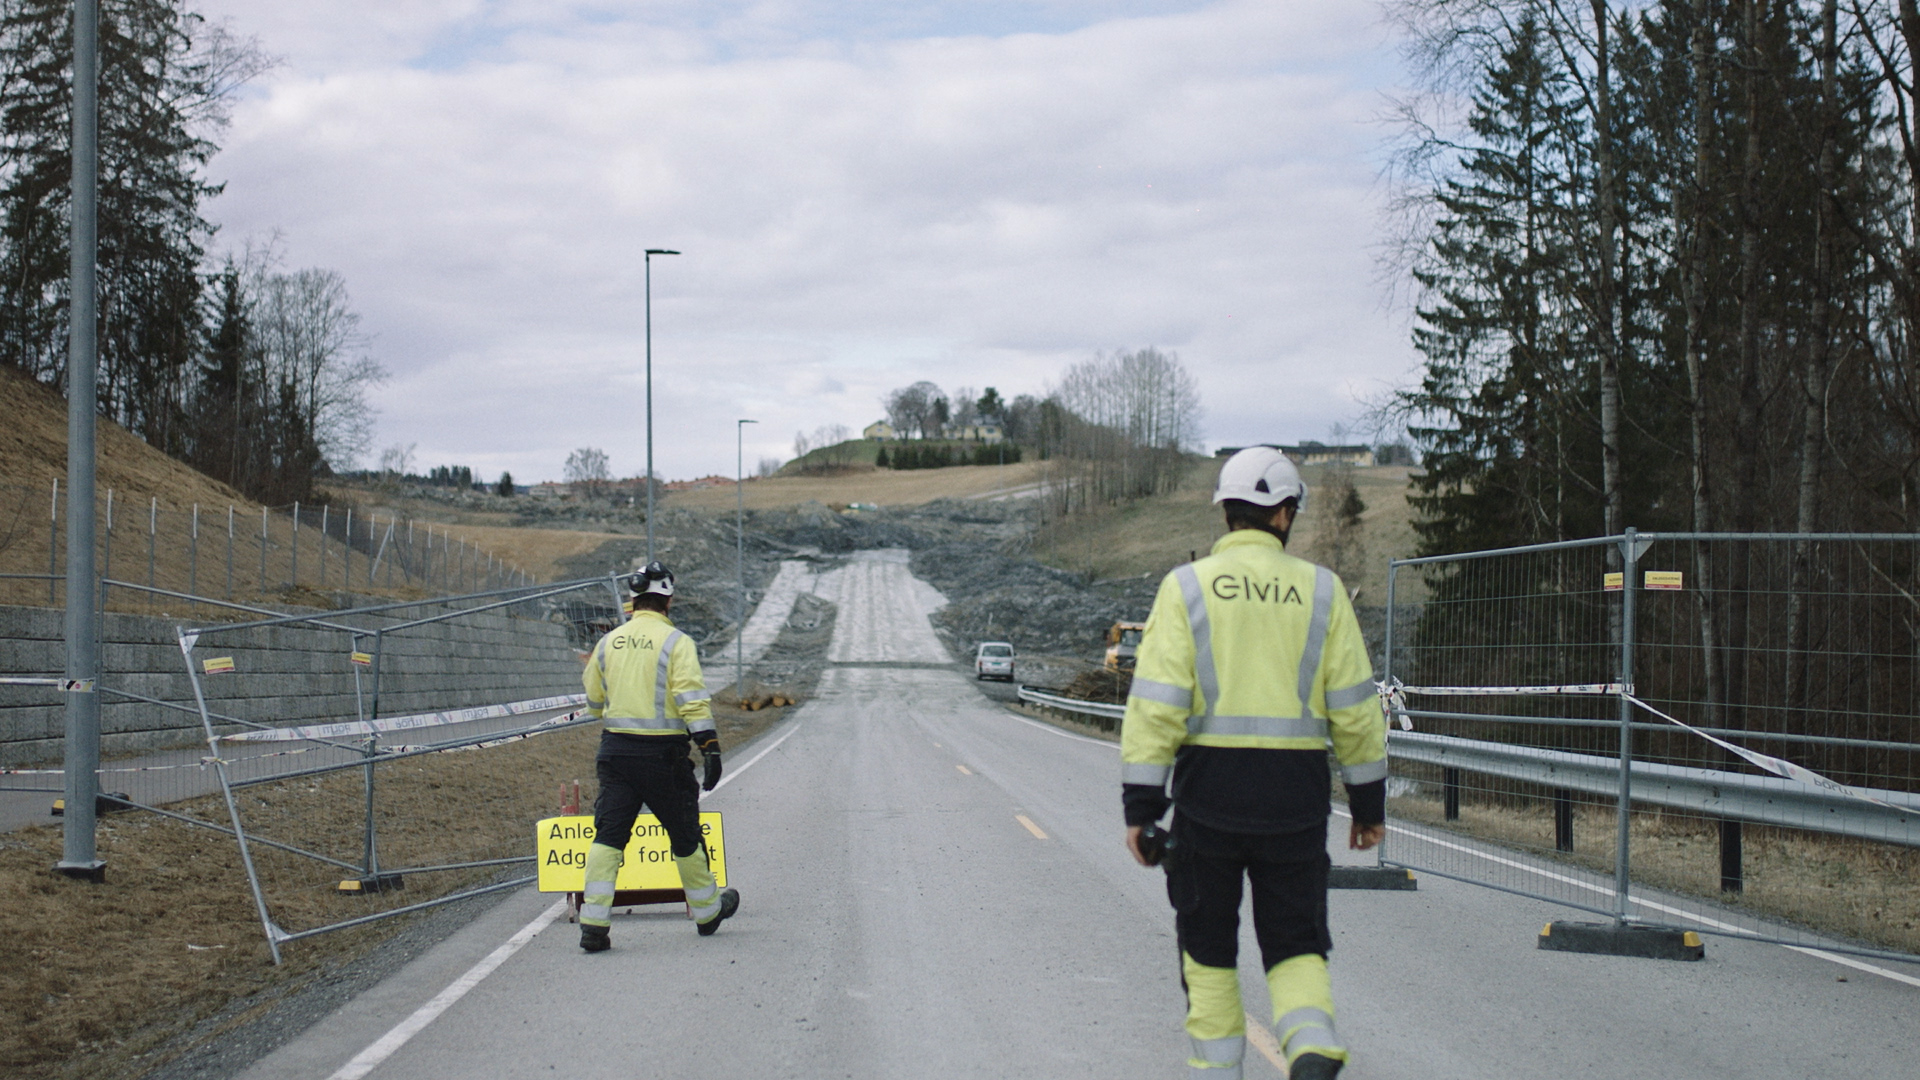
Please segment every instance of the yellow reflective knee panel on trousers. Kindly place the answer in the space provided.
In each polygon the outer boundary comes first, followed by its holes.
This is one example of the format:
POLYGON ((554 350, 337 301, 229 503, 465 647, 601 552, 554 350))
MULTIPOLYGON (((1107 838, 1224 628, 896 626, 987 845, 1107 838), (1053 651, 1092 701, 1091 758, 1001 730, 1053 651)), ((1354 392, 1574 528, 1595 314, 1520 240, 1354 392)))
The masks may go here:
POLYGON ((608 927, 614 898, 616 877, 623 862, 623 851, 606 844, 592 843, 588 851, 580 921, 582 925, 608 927))
POLYGON ((710 867, 708 854, 704 842, 688 856, 674 856, 690 910, 696 922, 707 923, 718 917, 720 910, 719 888, 710 867))
POLYGON ((1334 1060, 1345 1061, 1348 1053, 1335 1034, 1330 979, 1325 958, 1317 954, 1305 954, 1282 961, 1266 973, 1273 1009, 1274 1026, 1289 1066, 1301 1054, 1311 1052, 1334 1060))
POLYGON ((1183 979, 1188 999, 1188 1011, 1185 1027, 1191 1046, 1189 1065, 1193 1076, 1213 1080, 1239 1080, 1245 1044, 1245 1013, 1241 1002, 1238 969, 1204 966, 1182 952, 1183 979))

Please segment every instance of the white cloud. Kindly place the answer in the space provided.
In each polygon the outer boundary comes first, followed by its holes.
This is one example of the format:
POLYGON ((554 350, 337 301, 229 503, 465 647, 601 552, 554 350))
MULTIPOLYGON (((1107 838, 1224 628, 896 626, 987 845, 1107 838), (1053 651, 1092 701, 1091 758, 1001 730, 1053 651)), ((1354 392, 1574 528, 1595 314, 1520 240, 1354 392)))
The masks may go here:
POLYGON ((655 5, 648 23, 623 4, 228 1, 238 30, 255 33, 289 61, 242 100, 213 171, 230 186, 212 210, 231 240, 281 227, 292 263, 341 269, 394 380, 380 392, 381 442, 418 442, 423 463, 454 462, 528 479, 556 476, 569 448, 600 444, 623 474, 642 468, 643 247, 679 247, 685 255, 654 260, 656 451, 662 473, 683 477, 732 467, 734 418, 757 417, 748 456, 782 453, 795 429, 872 420, 884 391, 919 378, 1030 393, 1068 363, 1103 349, 1149 345, 1178 350, 1200 378, 1213 441, 1314 437, 1354 414, 1353 387, 1397 380, 1410 361, 1403 328, 1381 312, 1371 274, 1373 114, 1385 50, 1366 4, 1235 2, 1155 14, 1180 5, 1137 3, 1115 18, 1084 2, 911 6, 879 32, 846 30, 885 4, 655 5))

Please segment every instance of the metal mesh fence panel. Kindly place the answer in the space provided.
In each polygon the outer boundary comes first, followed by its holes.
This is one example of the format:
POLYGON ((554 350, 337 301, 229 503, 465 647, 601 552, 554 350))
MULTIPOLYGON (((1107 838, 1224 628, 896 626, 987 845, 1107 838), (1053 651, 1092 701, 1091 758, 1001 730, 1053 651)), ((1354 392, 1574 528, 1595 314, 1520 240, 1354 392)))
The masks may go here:
POLYGON ((1619 660, 1615 624, 1621 614, 1604 587, 1608 548, 1584 544, 1491 557, 1394 567, 1390 573, 1424 572, 1432 595, 1413 621, 1393 625, 1396 665, 1387 674, 1417 691, 1401 696, 1414 730, 1393 733, 1389 812, 1396 818, 1382 858, 1426 872, 1464 879, 1586 910, 1612 912, 1615 799, 1605 791, 1557 783, 1547 762, 1554 753, 1604 759, 1618 753, 1617 705, 1603 694, 1491 693, 1425 693, 1463 688, 1511 688, 1602 685, 1615 681, 1619 660), (1465 750, 1499 747, 1540 752, 1541 767, 1474 768, 1465 750))
POLYGON ((1920 895, 1911 885, 1920 864, 1920 805, 1915 711, 1920 675, 1919 537, 1629 535, 1625 537, 1394 563, 1391 574, 1423 573, 1433 597, 1413 618, 1396 615, 1387 674, 1398 719, 1414 727, 1393 734, 1390 810, 1396 818, 1383 860, 1630 921, 1905 959, 1920 951, 1920 895))
MULTIPOLYGON (((447 691, 448 681, 483 682, 460 643, 495 638, 492 656, 512 656, 504 646, 520 633, 506 613, 540 603, 550 617, 599 595, 610 610, 613 593, 597 580, 542 590, 530 600, 518 592, 451 598, 439 602, 181 629, 175 643, 205 735, 193 789, 184 798, 140 805, 226 833, 240 845, 262 922, 277 958, 280 944, 495 888, 524 884, 532 872, 532 817, 515 809, 507 793, 526 794, 528 744, 585 723, 572 653, 551 667, 547 681, 496 679, 484 704, 447 691), (271 697, 261 689, 292 679, 303 694, 326 693, 335 701, 327 722, 292 724, 235 723, 212 706, 216 700, 238 700, 258 709, 271 697), (264 635, 287 637, 292 645, 279 651, 253 648, 264 635), (228 692, 222 684, 252 679, 259 686, 228 692)), ((531 625, 552 628, 551 618, 531 625)))

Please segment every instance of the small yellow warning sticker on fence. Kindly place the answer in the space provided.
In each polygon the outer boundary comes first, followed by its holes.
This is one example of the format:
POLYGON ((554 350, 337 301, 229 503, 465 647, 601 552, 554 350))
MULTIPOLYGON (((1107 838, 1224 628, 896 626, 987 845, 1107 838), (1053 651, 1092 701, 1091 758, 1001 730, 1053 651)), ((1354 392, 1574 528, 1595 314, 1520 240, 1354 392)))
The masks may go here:
MULTIPOLYGON (((583 892, 587 851, 594 838, 594 819, 590 814, 547 818, 536 823, 536 844, 539 892, 583 892)), ((616 891, 682 888, 682 884, 666 831, 654 815, 642 814, 637 818, 616 879, 616 891)), ((722 818, 719 812, 703 812, 698 816, 714 874, 720 886, 727 884, 722 818)))
POLYGON ((355 651, 350 654, 351 662, 358 665, 369 666, 373 663, 373 656, 369 653, 355 651))
POLYGON ((203 661, 203 673, 208 674, 230 673, 236 670, 234 658, 230 657, 221 657, 209 658, 203 661))
POLYGON ((1677 591, 1683 589, 1683 572, 1677 571, 1646 571, 1644 577, 1644 585, 1646 589, 1677 591))
POLYGON ((1604 575, 1603 582, 1604 591, 1624 591, 1624 572, 1609 572, 1604 575))

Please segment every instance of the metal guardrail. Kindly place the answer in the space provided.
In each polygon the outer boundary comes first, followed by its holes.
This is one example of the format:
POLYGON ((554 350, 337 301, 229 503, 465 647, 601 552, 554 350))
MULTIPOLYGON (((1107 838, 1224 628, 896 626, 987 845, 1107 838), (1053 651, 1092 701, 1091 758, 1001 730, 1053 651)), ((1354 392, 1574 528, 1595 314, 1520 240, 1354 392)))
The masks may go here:
MULTIPOLYGON (((1920 848, 1920 795, 1873 789, 1872 795, 1894 806, 1884 807, 1784 779, 1635 760, 1631 765, 1632 801, 1760 824, 1814 831, 1920 848)), ((1392 731, 1388 748, 1391 758, 1601 796, 1617 796, 1619 789, 1619 758, 1414 732, 1392 731)))
POLYGON ((1117 721, 1124 717, 1126 705, 1085 701, 1042 692, 1023 685, 1018 690, 1019 699, 1025 703, 1117 721))

